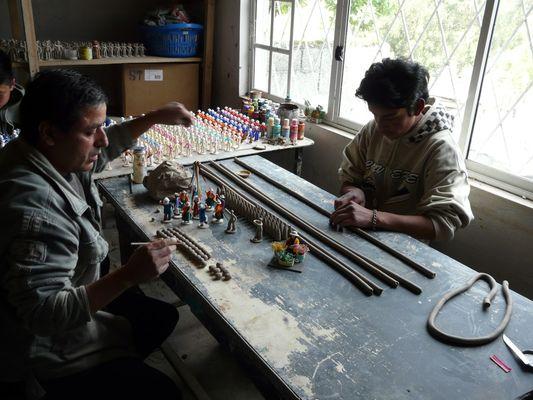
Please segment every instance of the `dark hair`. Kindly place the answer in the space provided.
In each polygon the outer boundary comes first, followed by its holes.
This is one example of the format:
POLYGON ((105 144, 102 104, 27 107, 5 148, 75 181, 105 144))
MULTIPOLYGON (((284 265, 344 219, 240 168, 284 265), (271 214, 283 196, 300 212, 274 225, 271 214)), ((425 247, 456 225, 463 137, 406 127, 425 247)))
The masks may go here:
POLYGON ((107 102, 107 98, 103 90, 94 80, 75 71, 62 69, 40 71, 27 87, 20 106, 21 128, 21 134, 29 143, 37 144, 39 126, 41 122, 48 121, 64 132, 69 132, 79 119, 86 108, 99 105, 107 102))
POLYGON ((11 84, 12 80, 14 76, 12 68, 12 64, 9 56, 4 51, 0 49, 0 84, 11 84))
POLYGON ((417 102, 420 98, 427 102, 429 97, 427 84, 429 79, 429 74, 426 68, 419 64, 408 60, 384 58, 381 62, 373 63, 366 72, 355 95, 370 104, 388 108, 406 108, 410 115, 415 111, 417 102))

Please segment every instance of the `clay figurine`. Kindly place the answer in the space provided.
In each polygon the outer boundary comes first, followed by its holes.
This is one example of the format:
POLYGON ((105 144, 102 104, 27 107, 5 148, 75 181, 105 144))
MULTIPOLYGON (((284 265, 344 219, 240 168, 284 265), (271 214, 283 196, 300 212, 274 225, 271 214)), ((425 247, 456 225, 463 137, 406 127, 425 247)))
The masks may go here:
POLYGON ((162 202, 164 210, 164 217, 163 222, 167 223, 171 221, 172 217, 173 206, 171 203, 169 198, 167 197, 165 197, 162 202))
POLYGON ((191 210, 190 203, 187 201, 182 208, 182 224, 190 224, 192 223, 191 218, 191 210))
POLYGON ((235 222, 236 224, 237 218, 233 210, 229 210, 230 218, 229 218, 227 227, 225 231, 226 233, 231 234, 235 233, 236 229, 235 222))
POLYGON ((212 188, 206 192, 206 209, 209 211, 214 207, 215 203, 216 196, 212 188))
POLYGON ((185 192, 184 190, 180 192, 179 197, 179 207, 180 209, 184 207, 186 203, 190 202, 189 201, 189 198, 186 191, 185 192))
POLYGON ((224 217, 223 213, 224 211, 224 207, 221 201, 222 200, 216 200, 216 204, 214 209, 214 213, 212 221, 212 223, 215 223, 220 224, 224 222, 224 217))
POLYGON ((193 198, 192 217, 194 219, 198 220, 199 218, 199 199, 197 195, 196 194, 193 198))
POLYGON ((254 243, 259 243, 262 241, 263 237, 263 223, 261 218, 257 219, 254 219, 253 222, 256 228, 256 232, 254 237, 249 240, 254 243))
POLYGON ((206 207, 204 203, 202 201, 199 206, 199 219, 200 223, 198 227, 202 229, 204 229, 208 228, 206 213, 206 207))

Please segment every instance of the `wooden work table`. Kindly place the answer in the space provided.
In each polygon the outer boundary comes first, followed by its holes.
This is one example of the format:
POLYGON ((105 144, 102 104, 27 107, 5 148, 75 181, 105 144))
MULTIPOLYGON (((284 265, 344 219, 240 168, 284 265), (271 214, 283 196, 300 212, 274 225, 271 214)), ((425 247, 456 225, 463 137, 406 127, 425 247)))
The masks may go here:
MULTIPOLYGON (((533 373, 522 368, 500 338, 486 345, 475 347, 461 347, 444 344, 430 336, 426 329, 426 321, 436 302, 446 293, 463 285, 476 272, 407 235, 376 231, 371 234, 436 272, 435 279, 428 279, 385 252, 350 232, 335 232, 330 228, 326 217, 252 173, 246 181, 320 229, 352 248, 381 263, 420 286, 423 291, 419 296, 401 287, 393 289, 371 278, 385 288, 381 296, 366 296, 350 282, 312 254, 307 255, 301 274, 267 267, 273 255, 269 236, 260 245, 249 242, 254 233, 253 225, 239 218, 236 235, 225 234, 226 223, 203 230, 197 228, 197 224, 185 226, 174 223, 211 251, 214 262, 223 261, 233 277, 229 282, 213 281, 206 268, 200 269, 179 253, 173 256, 173 262, 162 278, 191 308, 208 329, 243 362, 268 397, 294 399, 514 399, 533 389, 533 373), (488 358, 495 354, 513 369, 507 374, 488 358)), ((143 185, 134 185, 131 194, 125 177, 117 177, 98 181, 104 196, 116 207, 122 245, 134 240, 151 239, 157 230, 168 226, 162 223, 162 208, 149 198, 143 185)), ((501 320, 505 305, 500 289, 488 312, 482 311, 481 302, 487 291, 485 283, 478 281, 470 291, 448 303, 437 320, 439 326, 452 333, 468 336, 478 336, 492 332, 501 320)), ((334 196, 258 156, 249 156, 242 160, 278 181, 331 210, 334 196)), ((533 302, 512 291, 513 315, 505 333, 522 349, 533 348, 533 302)), ((232 160, 217 161, 235 172, 244 169, 232 160)), ((127 257, 132 246, 123 246, 123 256, 127 257)))

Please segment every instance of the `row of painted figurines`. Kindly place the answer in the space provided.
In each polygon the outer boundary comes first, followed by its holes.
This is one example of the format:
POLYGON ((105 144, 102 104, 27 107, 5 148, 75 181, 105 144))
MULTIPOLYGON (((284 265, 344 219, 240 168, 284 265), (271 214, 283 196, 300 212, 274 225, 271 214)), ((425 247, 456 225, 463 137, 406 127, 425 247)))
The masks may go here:
MULTIPOLYGON (((206 198, 205 202, 200 202, 199 198, 196 194, 193 199, 192 208, 187 191, 176 192, 172 199, 166 197, 161 201, 164 213, 163 222, 169 222, 173 219, 182 219, 182 224, 191 224, 193 219, 200 222, 199 228, 208 228, 206 212, 213 211, 212 223, 220 224, 224 222, 225 198, 224 194, 217 194, 211 189, 206 192, 206 198)), ((229 234, 235 232, 235 224, 236 218, 234 213, 230 210, 230 222, 228 225, 229 234)))

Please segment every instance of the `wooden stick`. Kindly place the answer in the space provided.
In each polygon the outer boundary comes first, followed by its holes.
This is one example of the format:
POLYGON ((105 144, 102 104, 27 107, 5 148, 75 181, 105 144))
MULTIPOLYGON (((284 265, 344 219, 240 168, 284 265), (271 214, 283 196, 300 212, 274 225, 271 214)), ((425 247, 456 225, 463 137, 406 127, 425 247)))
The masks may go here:
MULTIPOLYGON (((347 228, 373 244, 399 259, 418 272, 431 279, 432 279, 436 276, 435 272, 420 264, 366 232, 362 228, 349 227, 347 228)), ((234 158, 234 162, 249 170, 253 173, 275 186, 279 189, 291 195, 330 219, 331 213, 318 205, 299 193, 280 183, 238 158, 234 158)))
MULTIPOLYGON (((379 286, 348 266, 346 264, 334 257, 329 255, 325 252, 315 245, 313 248, 314 253, 334 269, 341 274, 357 287, 365 294, 369 296, 373 294, 379 295, 384 290, 379 286)), ((238 189, 234 188, 229 189, 228 183, 225 179, 218 176, 209 168, 203 165, 202 164, 201 169, 203 174, 220 186, 227 186, 229 192, 233 192, 245 201, 249 203, 249 202, 245 197, 238 189)), ((269 214, 264 208, 265 213, 269 214)))
MULTIPOLYGON (((376 277, 392 287, 397 287, 400 282, 389 275, 394 274, 383 266, 376 263, 370 263, 353 250, 345 246, 330 236, 324 233, 311 224, 300 218, 284 207, 261 192, 223 165, 212 162, 209 164, 220 172, 231 178, 241 186, 245 188, 257 198, 264 202, 290 220, 294 224, 318 237, 324 243, 345 255, 376 277)), ((402 280, 405 288, 416 294, 420 294, 422 290, 418 286, 404 278, 402 280)), ((201 167, 205 169, 205 164, 201 167)))

